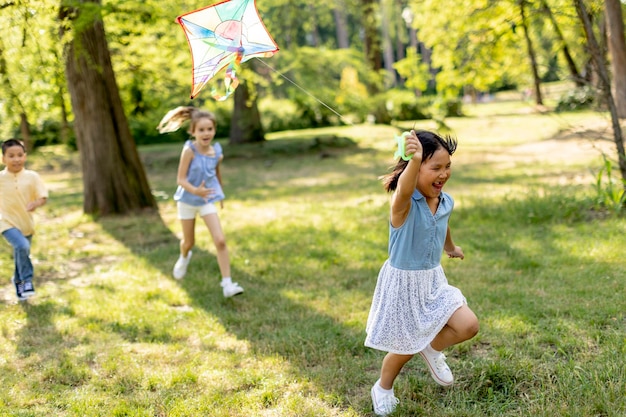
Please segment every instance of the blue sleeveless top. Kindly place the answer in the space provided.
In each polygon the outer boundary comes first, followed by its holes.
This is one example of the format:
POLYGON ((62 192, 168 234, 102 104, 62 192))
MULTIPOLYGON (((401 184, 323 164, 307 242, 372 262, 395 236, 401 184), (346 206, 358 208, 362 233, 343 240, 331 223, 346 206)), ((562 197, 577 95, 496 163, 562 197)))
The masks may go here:
POLYGON ((208 203, 212 203, 223 200, 225 196, 216 174, 216 169, 222 154, 222 146, 216 141, 213 146, 216 155, 210 156, 204 155, 198 152, 191 140, 187 140, 184 146, 190 148, 194 154, 187 173, 187 179, 189 183, 197 187, 205 180, 205 188, 212 188, 214 194, 207 200, 186 191, 179 185, 173 197, 175 201, 179 201, 194 206, 201 206, 208 203))
POLYGON ((397 228, 393 227, 390 221, 389 230, 389 263, 396 268, 406 270, 425 270, 434 268, 440 265, 449 219, 453 208, 454 202, 451 196, 444 192, 440 193, 440 201, 434 216, 424 198, 419 191, 415 190, 411 198, 411 205, 408 216, 403 225, 397 228))

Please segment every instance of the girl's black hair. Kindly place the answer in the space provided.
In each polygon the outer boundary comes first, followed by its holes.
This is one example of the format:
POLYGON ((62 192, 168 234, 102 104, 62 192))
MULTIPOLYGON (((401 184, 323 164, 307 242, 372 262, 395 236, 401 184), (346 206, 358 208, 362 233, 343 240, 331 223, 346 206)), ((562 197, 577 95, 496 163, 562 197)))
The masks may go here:
MULTIPOLYGON (((457 145, 457 139, 449 135, 445 135, 443 136, 433 132, 422 130, 420 130, 415 132, 423 147, 422 156, 422 162, 423 162, 431 158, 438 149, 443 148, 451 155, 455 152, 457 145)), ((405 169, 409 162, 400 158, 391 172, 381 177, 384 187, 387 192, 391 192, 396 189, 399 177, 405 169)))

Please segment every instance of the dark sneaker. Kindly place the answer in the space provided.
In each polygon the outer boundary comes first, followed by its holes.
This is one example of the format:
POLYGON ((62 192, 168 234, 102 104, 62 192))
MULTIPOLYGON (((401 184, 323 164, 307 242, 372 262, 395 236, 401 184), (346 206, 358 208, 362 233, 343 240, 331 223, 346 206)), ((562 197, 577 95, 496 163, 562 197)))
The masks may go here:
POLYGON ((35 295, 35 290, 32 281, 25 281, 22 283, 23 287, 22 295, 23 299, 26 299, 34 295, 35 295))
POLYGON ((27 297, 24 297, 23 293, 24 291, 24 283, 22 282, 16 282, 14 275, 11 279, 12 283, 15 285, 16 295, 18 299, 18 300, 22 301, 27 299, 27 297))

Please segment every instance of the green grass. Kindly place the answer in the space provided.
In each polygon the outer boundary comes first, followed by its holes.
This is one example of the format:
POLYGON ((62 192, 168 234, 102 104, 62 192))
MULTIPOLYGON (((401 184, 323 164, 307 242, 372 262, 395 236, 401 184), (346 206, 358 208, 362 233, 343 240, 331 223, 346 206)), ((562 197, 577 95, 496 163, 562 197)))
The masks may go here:
MULTIPOLYGON (((392 163, 395 130, 387 126, 352 126, 340 128, 273 134, 267 144, 233 148, 225 144, 224 176, 227 199, 219 215, 228 238, 234 277, 247 291, 235 299, 223 300, 213 246, 206 228, 198 226, 193 260, 186 278, 177 282, 170 277, 181 233, 172 199, 180 144, 148 146, 140 150, 160 206, 159 214, 94 220, 81 214, 81 184, 74 155, 51 149, 30 156, 30 166, 39 170, 51 189, 50 203, 37 213, 38 231, 34 241, 37 297, 25 303, 15 303, 11 283, 12 262, 8 245, 0 245, 0 270, 5 278, 0 295, 0 416, 372 416, 369 389, 377 377, 383 353, 363 347, 365 324, 378 270, 386 257, 388 200, 377 179, 392 163)), ((465 261, 442 259, 449 281, 461 289, 482 323, 479 336, 446 352, 457 382, 450 390, 435 385, 419 358, 410 362, 397 380, 396 392, 401 401, 395 416, 623 416, 626 412, 626 267, 622 258, 626 240, 626 219, 593 208, 594 173, 603 163, 597 148, 612 151, 595 137, 606 137, 605 116, 589 113, 560 115, 536 114, 510 105, 505 115, 478 109, 473 117, 447 120, 460 142, 453 160, 453 177, 446 188, 457 200, 451 224, 455 241, 465 249, 465 261)), ((418 127, 432 128, 431 122, 419 122, 418 127)))

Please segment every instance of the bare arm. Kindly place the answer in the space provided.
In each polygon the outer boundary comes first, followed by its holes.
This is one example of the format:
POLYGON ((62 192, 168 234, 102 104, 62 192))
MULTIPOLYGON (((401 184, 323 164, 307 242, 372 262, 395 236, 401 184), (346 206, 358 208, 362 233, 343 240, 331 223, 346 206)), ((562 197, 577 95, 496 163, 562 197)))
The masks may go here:
POLYGON ((410 207, 411 197, 416 188, 422 157, 422 146, 413 129, 410 136, 406 137, 405 148, 406 154, 412 154, 412 157, 407 166, 398 179, 397 187, 392 196, 391 203, 391 223, 394 227, 398 227, 404 223, 408 215, 410 207))
POLYGON ((450 231, 450 227, 448 226, 445 240, 444 245, 444 249, 447 254, 449 258, 459 258, 464 259, 464 254, 460 246, 456 246, 453 241, 451 235, 450 231))
MULTIPOLYGON (((221 164, 221 160, 222 161, 224 156, 222 154, 216 167, 216 176, 221 187, 223 188, 223 186, 220 168, 221 164)), ((224 205, 224 201, 222 200, 220 200, 220 206, 223 210, 224 205)))
POLYGON ((187 179, 187 174, 192 160, 194 156, 191 148, 185 147, 181 153, 177 175, 177 185, 181 186, 186 191, 197 196, 207 199, 211 193, 211 189, 204 187, 204 181, 199 185, 197 187, 191 184, 187 179))
POLYGON ((26 207, 27 211, 31 212, 47 203, 47 197, 42 197, 28 203, 26 207))
POLYGON ((223 155, 221 155, 217 165, 216 168, 216 176, 220 185, 221 186, 223 187, 222 179, 220 170, 221 162, 223 159, 224 158, 223 155))

